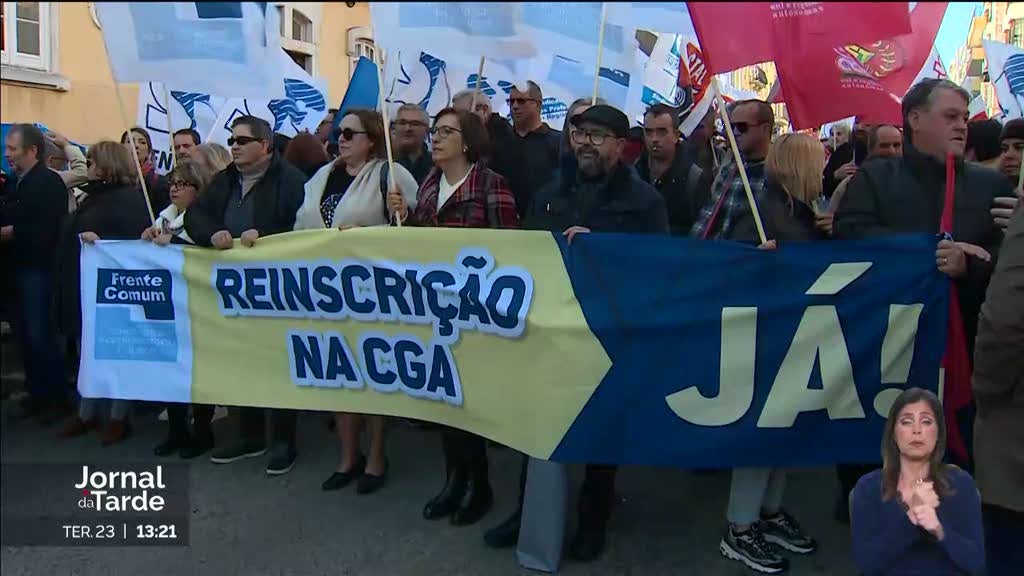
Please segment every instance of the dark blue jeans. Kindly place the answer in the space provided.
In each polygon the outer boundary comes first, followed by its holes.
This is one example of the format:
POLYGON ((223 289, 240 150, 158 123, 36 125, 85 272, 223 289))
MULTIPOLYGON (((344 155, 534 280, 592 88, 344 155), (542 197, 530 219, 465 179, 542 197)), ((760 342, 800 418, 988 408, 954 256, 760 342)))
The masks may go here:
POLYGON ((48 271, 30 270, 19 272, 17 276, 17 287, 21 305, 21 317, 18 323, 19 338, 24 357, 26 381, 29 394, 34 403, 43 406, 53 404, 62 398, 64 392, 62 355, 52 314, 53 292, 52 276, 48 271))

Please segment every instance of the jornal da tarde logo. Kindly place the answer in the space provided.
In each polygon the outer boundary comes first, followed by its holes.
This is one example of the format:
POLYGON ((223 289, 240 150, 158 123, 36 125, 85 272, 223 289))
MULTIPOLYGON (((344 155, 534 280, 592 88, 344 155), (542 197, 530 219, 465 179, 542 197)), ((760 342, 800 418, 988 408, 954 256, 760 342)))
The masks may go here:
POLYGON ((81 480, 73 486, 82 492, 82 496, 78 503, 78 508, 100 512, 161 512, 165 506, 165 499, 159 492, 166 489, 162 465, 157 465, 154 470, 134 471, 112 471, 94 470, 83 464, 81 480))

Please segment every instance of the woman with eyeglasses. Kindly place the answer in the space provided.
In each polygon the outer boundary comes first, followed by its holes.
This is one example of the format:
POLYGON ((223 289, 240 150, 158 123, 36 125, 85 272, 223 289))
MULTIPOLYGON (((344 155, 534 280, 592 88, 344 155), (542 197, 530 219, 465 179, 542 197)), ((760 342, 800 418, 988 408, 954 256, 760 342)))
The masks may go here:
MULTIPOLYGON (((392 175, 386 157, 383 120, 379 112, 363 109, 349 110, 340 122, 338 131, 339 155, 336 160, 317 171, 305 185, 304 200, 296 215, 295 230, 347 229, 370 226, 386 226, 393 220, 387 205, 387 191, 392 180, 398 194, 415 206, 417 185, 411 173, 395 162, 392 175)), ((322 484, 323 490, 331 491, 341 489, 357 479, 357 494, 370 494, 380 489, 385 482, 388 464, 385 447, 385 416, 344 413, 335 413, 335 425, 341 444, 341 458, 334 473, 322 484), (360 437, 365 427, 369 438, 368 458, 360 452, 360 437)))
POLYGON ((934 393, 918 388, 912 388, 901 393, 892 404, 884 429, 881 448, 883 467, 860 478, 851 495, 851 527, 852 549, 855 563, 865 576, 924 574, 946 576, 983 573, 985 560, 980 497, 971 475, 955 466, 944 463, 946 430, 941 403, 934 393))
MULTIPOLYGON (((433 143, 432 156, 435 166, 418 190, 418 206, 413 207, 399 194, 392 192, 388 196, 390 210, 409 225, 434 227, 517 229, 519 224, 514 198, 502 177, 489 169, 480 167, 476 162, 486 155, 489 144, 486 129, 478 117, 470 112, 446 108, 437 114, 431 132, 433 143)), ((441 431, 447 477, 443 489, 425 505, 423 514, 426 519, 435 520, 450 516, 451 525, 469 525, 478 521, 492 506, 493 496, 489 481, 485 439, 468 432, 447 428, 441 431)))
MULTIPOLYGON (((148 211, 137 180, 137 172, 127 148, 115 142, 103 141, 88 148, 87 161, 89 181, 83 185, 86 195, 76 212, 70 217, 61 246, 60 299, 61 321, 66 334, 81 345, 80 242, 92 243, 100 239, 136 240, 150 224, 148 211)), ((132 402, 125 400, 110 400, 109 422, 101 437, 103 446, 118 443, 130 434, 128 418, 132 402)), ((78 417, 68 423, 62 432, 62 437, 78 437, 98 427, 98 413, 102 403, 101 399, 81 398, 78 417)))
POLYGON ((134 151, 140 163, 146 187, 154 213, 158 213, 170 204, 169 191, 166 178, 156 172, 153 156, 152 141, 148 131, 141 127, 136 126, 131 129, 132 138, 127 131, 121 134, 121 143, 129 147, 134 142, 134 151))
MULTIPOLYGON (((184 216, 216 173, 195 161, 197 146, 192 157, 179 163, 167 176, 169 184, 171 204, 160 213, 154 225, 144 232, 142 238, 161 245, 174 244, 194 244, 184 227, 184 216)), ((168 435, 153 451, 156 456, 164 457, 177 453, 184 459, 191 459, 210 451, 215 444, 211 425, 215 407, 210 405, 192 405, 193 431, 189 432, 189 405, 180 403, 169 403, 167 407, 168 435)))

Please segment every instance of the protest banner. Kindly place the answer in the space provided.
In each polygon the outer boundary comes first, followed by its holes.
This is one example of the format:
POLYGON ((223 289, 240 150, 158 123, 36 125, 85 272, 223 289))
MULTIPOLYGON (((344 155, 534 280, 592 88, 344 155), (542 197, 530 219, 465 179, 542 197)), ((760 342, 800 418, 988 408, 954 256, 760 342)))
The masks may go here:
POLYGON ((585 234, 567 245, 563 237, 542 232, 405 228, 299 232, 260 239, 255 248, 220 251, 131 241, 85 245, 82 263, 83 338, 79 390, 85 396, 381 414, 417 418, 472 431, 535 457, 568 462, 607 462, 695 467, 816 464, 877 459, 881 430, 891 400, 905 387, 916 386, 937 391, 945 335, 949 280, 934 268, 935 237, 907 237, 861 242, 791 243, 769 252, 736 243, 650 236, 585 234))
POLYGON ((270 99, 286 97, 278 80, 283 72, 276 54, 281 50, 279 12, 263 2, 96 2, 95 6, 114 77, 120 83, 155 81, 184 86, 198 92, 270 99))
MULTIPOLYGON (((314 78, 294 62, 283 49, 279 49, 277 57, 285 75, 277 79, 285 93, 285 98, 269 100, 199 92, 189 88, 190 84, 180 85, 152 82, 140 84, 137 123, 150 133, 154 157, 154 166, 158 173, 167 173, 172 167, 172 140, 170 134, 179 129, 190 128, 198 132, 203 142, 213 142, 226 146, 231 133, 230 124, 238 115, 251 115, 266 119, 275 132, 291 137, 303 131, 314 132, 327 112, 327 91, 325 83, 320 79, 314 78), (165 90, 170 94, 169 105, 165 104, 163 94, 165 90)), ((375 78, 372 86, 378 85, 375 78)))

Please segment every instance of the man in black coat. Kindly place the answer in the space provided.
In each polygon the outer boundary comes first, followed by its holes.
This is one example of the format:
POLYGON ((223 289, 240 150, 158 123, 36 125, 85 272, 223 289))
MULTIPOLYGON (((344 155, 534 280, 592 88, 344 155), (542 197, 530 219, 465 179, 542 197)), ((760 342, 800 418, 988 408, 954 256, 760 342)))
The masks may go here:
POLYGON ((508 121, 492 111, 490 99, 484 94, 472 89, 466 89, 456 94, 452 99, 452 108, 472 112, 478 116, 486 127, 490 141, 489 152, 486 160, 488 168, 503 176, 516 201, 516 209, 521 221, 525 219, 531 194, 530 172, 521 139, 517 137, 508 121))
POLYGON ((0 241, 13 244, 13 273, 21 312, 15 324, 25 364, 26 380, 29 395, 27 412, 49 423, 63 416, 67 409, 56 327, 53 321, 52 309, 54 290, 55 257, 68 204, 66 187, 60 176, 49 168, 43 160, 45 143, 42 131, 30 124, 17 124, 11 127, 5 142, 6 159, 18 177, 12 201, 7 204, 11 222, 0 229, 0 241))
MULTIPOLYGON (((979 314, 1003 235, 990 212, 997 197, 1013 197, 1013 190, 1007 179, 998 172, 963 160, 967 128, 969 93, 947 80, 928 79, 918 83, 904 96, 903 109, 905 144, 902 158, 874 159, 864 164, 850 183, 834 217, 834 236, 840 239, 856 239, 902 234, 939 234, 945 199, 947 156, 954 157, 955 181, 952 239, 939 240, 935 257, 938 270, 950 277, 957 287, 959 303, 969 356, 973 354, 979 314)), ((971 446, 971 416, 969 409, 958 416, 957 422, 967 444, 971 446)))
MULTIPOLYGON (((305 176, 300 171, 273 152, 273 132, 265 120, 251 116, 241 116, 233 122, 229 144, 234 162, 214 177, 195 205, 185 213, 185 227, 190 237, 200 246, 212 246, 221 250, 233 248, 233 238, 240 238, 243 246, 251 246, 261 237, 290 231, 294 228, 295 215, 303 200, 305 176)), ((246 407, 241 409, 242 439, 235 444, 215 450, 210 457, 213 463, 227 463, 246 458, 260 456, 266 452, 265 435, 265 416, 262 409, 246 407)), ((271 409, 273 443, 270 461, 266 470, 268 475, 280 475, 290 471, 296 457, 296 412, 289 410, 271 409)))
POLYGON ((682 140, 679 129, 680 119, 677 110, 663 104, 654 104, 646 111, 644 117, 644 141, 645 149, 635 166, 641 178, 655 187, 662 195, 666 203, 671 232, 675 235, 688 235, 700 212, 710 195, 710 174, 704 172, 694 159, 682 140))
MULTIPOLYGON (((565 235, 571 243, 576 234, 593 232, 651 234, 669 234, 669 224, 664 201, 658 191, 638 177, 631 168, 621 162, 620 157, 629 129, 629 123, 625 114, 611 106, 597 105, 572 118, 571 143, 577 162, 565 165, 560 175, 536 193, 525 228, 535 230, 545 230, 565 235)), ((578 503, 579 519, 578 531, 569 548, 570 555, 579 561, 591 561, 600 555, 604 547, 606 527, 614 497, 616 465, 588 464, 578 503)), ((512 517, 485 535, 488 544, 494 547, 514 546, 518 538, 520 510, 512 517)), ((526 481, 524 468, 520 484, 520 506, 526 481)))
POLYGON ((972 350, 979 311, 1003 234, 993 221, 990 211, 996 197, 1013 197, 1013 190, 1006 178, 993 170, 963 161, 966 132, 968 93, 949 81, 930 79, 913 86, 903 100, 904 134, 905 139, 903 157, 874 159, 864 164, 852 180, 837 210, 834 222, 835 237, 842 239, 863 238, 915 233, 938 234, 944 205, 947 154, 953 153, 956 173, 953 241, 940 241, 936 256, 938 268, 957 283, 969 346, 972 350), (964 243, 980 247, 991 255, 991 261, 973 254, 973 248, 965 248, 964 243))
POLYGON ((867 140, 869 127, 859 122, 854 127, 849 141, 838 146, 834 152, 830 155, 824 171, 823 182, 823 192, 825 196, 831 197, 836 188, 844 179, 855 174, 862 163, 867 160, 869 153, 867 140))

